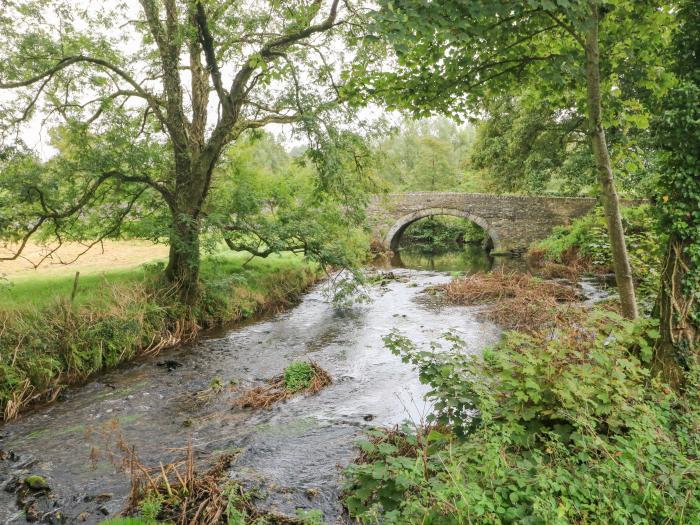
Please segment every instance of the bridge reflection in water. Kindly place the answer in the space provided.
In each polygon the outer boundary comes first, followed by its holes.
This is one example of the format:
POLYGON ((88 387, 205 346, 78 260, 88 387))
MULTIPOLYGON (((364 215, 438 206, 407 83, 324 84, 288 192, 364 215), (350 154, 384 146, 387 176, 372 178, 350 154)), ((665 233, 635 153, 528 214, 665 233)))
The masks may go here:
POLYGON ((394 252, 390 262, 391 267, 444 272, 457 272, 469 274, 494 270, 513 271, 517 270, 522 271, 527 270, 527 261, 521 257, 499 256, 492 256, 480 245, 467 244, 463 246, 457 246, 453 249, 436 253, 430 253, 417 247, 408 246, 394 252))

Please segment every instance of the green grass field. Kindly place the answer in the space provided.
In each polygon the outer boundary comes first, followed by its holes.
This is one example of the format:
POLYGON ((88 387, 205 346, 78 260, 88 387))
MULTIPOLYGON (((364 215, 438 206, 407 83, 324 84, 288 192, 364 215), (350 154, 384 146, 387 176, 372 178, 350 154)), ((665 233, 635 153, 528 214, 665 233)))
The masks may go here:
MULTIPOLYGON (((229 278, 239 278, 241 282, 254 291, 260 291, 262 280, 268 275, 297 267, 302 264, 302 257, 292 254, 272 255, 266 259, 254 259, 245 264, 250 256, 244 253, 222 253, 204 258, 202 262, 201 275, 203 281, 220 279, 223 275, 229 278)), ((60 274, 39 274, 35 276, 23 276, 0 282, 0 310, 13 310, 29 308, 40 308, 60 299, 69 300, 73 289, 75 274, 67 271, 60 274)), ((148 264, 125 269, 82 272, 79 277, 74 305, 78 306, 98 300, 101 293, 108 287, 133 284, 142 284, 153 275, 153 262, 148 264)))

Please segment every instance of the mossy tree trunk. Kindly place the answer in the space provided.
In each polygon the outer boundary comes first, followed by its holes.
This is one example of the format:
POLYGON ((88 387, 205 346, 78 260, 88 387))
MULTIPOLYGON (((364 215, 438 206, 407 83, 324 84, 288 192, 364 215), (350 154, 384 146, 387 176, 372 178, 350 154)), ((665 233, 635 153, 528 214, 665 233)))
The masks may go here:
POLYGON ((655 347, 653 369, 671 384, 675 386, 682 384, 685 369, 693 365, 700 365, 700 354, 698 350, 700 343, 700 328, 692 316, 696 307, 694 295, 687 293, 685 282, 689 272, 693 271, 691 262, 686 254, 686 244, 674 234, 669 240, 662 270, 660 289, 655 311, 660 323, 660 336, 655 347))

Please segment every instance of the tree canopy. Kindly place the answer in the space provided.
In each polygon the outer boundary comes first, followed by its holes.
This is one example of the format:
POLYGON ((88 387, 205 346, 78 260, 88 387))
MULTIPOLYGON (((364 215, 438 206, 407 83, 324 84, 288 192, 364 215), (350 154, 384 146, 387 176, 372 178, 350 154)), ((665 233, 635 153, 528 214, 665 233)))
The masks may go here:
MULTIPOLYGON (((2 213, 2 235, 20 241, 16 257, 30 236, 49 227, 60 243, 67 229, 79 236, 77 225, 87 217, 94 217, 94 229, 83 235, 93 240, 118 233, 121 219, 132 213, 166 216, 165 233, 171 248, 166 275, 179 287, 186 302, 196 301, 199 264, 199 237, 216 167, 225 148, 245 132, 274 124, 296 123, 300 132, 311 137, 316 152, 329 151, 339 135, 329 130, 329 123, 338 124, 344 119, 340 113, 328 118, 338 100, 337 77, 352 53, 338 54, 336 50, 343 38, 352 37, 360 12, 347 2, 307 0, 279 3, 241 2, 227 3, 193 0, 140 0, 139 5, 123 3, 101 5, 99 10, 87 2, 23 0, 4 5, 0 23, 0 88, 5 93, 0 108, 0 130, 8 170, 3 170, 0 197, 14 203, 13 210, 2 213), (39 162, 21 131, 30 122, 52 130, 52 145, 62 153, 54 160, 39 162)), ((324 153, 316 154, 319 175, 332 177, 339 165, 320 162, 324 153)))

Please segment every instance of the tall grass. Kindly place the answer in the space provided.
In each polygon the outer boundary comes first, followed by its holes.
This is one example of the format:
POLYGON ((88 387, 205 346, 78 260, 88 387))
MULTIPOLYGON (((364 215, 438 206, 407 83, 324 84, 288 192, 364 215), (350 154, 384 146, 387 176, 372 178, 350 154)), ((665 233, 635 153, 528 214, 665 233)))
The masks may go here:
POLYGON ((74 278, 67 276, 20 281, 0 292, 0 415, 3 420, 11 419, 30 403, 53 400, 65 385, 82 381, 94 373, 139 356, 150 355, 193 338, 200 329, 249 317, 257 313, 286 306, 316 279, 317 271, 297 256, 285 255, 247 263, 244 254, 209 257, 202 265, 202 301, 192 310, 185 309, 160 285, 158 267, 133 269, 81 277, 74 302, 70 300, 74 278))

